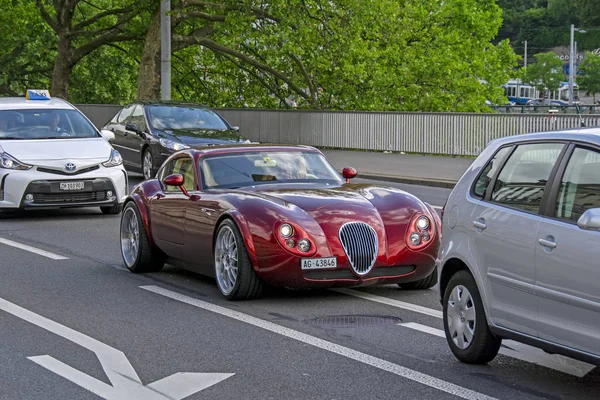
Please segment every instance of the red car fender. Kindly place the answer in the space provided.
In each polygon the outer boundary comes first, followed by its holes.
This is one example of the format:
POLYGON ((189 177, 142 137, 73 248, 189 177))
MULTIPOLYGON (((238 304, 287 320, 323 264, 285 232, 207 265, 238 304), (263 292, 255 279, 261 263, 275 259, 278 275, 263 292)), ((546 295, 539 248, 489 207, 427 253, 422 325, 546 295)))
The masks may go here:
POLYGON ((127 203, 133 201, 137 206, 143 222, 147 235, 149 241, 152 246, 156 246, 152 233, 150 225, 150 218, 147 207, 142 198, 139 194, 134 192, 127 197, 124 203, 124 208, 127 203))
MULTIPOLYGON (((236 224, 243 238, 249 258, 254 269, 257 270, 258 268, 258 260, 254 243, 251 232, 246 219, 242 213, 235 209, 233 209, 226 212, 223 216, 228 216, 232 218, 236 224)), ((218 228, 218 224, 215 228, 215 237, 216 235, 216 229, 218 228)))

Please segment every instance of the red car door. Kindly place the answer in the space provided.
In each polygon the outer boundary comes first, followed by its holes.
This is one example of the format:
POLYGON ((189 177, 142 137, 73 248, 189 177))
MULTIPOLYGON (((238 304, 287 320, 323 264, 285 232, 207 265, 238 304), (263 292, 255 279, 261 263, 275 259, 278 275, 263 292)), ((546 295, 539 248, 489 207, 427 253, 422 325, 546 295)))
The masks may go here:
MULTIPOLYGON (((163 195, 153 197, 150 201, 151 228, 157 245, 170 257, 178 259, 183 259, 183 248, 185 241, 185 224, 186 206, 190 201, 189 197, 184 194, 179 187, 167 186, 163 184, 163 195)), ((189 176, 189 172, 193 167, 193 160, 187 154, 170 161, 164 167, 159 175, 159 179, 163 179, 167 176, 173 174, 180 174, 184 175, 184 179, 189 176)), ((187 178, 184 182, 184 187, 191 187, 193 190, 194 182, 187 178)))

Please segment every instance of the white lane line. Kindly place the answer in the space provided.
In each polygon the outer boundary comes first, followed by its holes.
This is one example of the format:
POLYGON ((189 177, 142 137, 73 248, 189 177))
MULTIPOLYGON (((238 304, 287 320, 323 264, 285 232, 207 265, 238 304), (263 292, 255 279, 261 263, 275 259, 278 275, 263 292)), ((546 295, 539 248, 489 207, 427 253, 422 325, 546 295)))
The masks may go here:
POLYGON ((395 307, 404 309, 439 318, 443 317, 442 311, 440 311, 405 302, 371 294, 352 289, 338 288, 329 290, 363 299, 388 305, 395 307))
POLYGON ((450 394, 469 400, 481 399, 490 400, 494 398, 434 377, 346 347, 264 320, 236 311, 210 303, 153 285, 139 287, 143 289, 201 309, 225 316, 269 331, 313 346, 391 373, 450 394))
MULTIPOLYGON (((499 353, 503 355, 549 368, 581 378, 594 369, 594 365, 558 355, 550 355, 539 349, 517 342, 510 340, 503 340, 503 347, 501 347, 499 353)), ((424 325, 410 322, 411 323, 400 323, 398 325, 446 339, 445 331, 424 325)))
POLYGON ((443 207, 442 206, 438 206, 432 205, 432 208, 441 210, 443 207))
MULTIPOLYGON (((511 352, 505 349, 507 352, 502 354, 528 362, 530 362, 580 377, 582 377, 595 368, 596 366, 560 355, 550 355, 535 347, 509 340, 504 340, 502 344, 515 350, 511 352)), ((343 288, 329 290, 371 301, 439 318, 443 318, 443 312, 437 310, 409 303, 391 299, 356 290, 343 288)), ((445 337, 444 332, 433 328, 425 327, 418 330, 439 336, 441 331, 442 337, 445 337)), ((415 326, 423 327, 423 325, 413 324, 415 326)), ((409 327, 413 327, 410 325, 403 325, 409 327)))
POLYGON ((55 260, 65 260, 69 258, 50 252, 31 246, 10 240, 2 238, 0 238, 0 243, 17 248, 43 256, 55 260))

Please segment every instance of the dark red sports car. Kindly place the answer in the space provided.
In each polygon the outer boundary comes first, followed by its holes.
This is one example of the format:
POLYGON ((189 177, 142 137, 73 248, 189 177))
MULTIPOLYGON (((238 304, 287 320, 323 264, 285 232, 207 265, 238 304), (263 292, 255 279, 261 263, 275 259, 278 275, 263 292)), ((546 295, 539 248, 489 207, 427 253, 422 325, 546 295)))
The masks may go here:
POLYGON ((441 222, 433 208, 407 192, 390 187, 349 183, 358 173, 348 166, 341 176, 318 149, 304 146, 229 145, 184 150, 170 156, 161 167, 156 178, 139 183, 125 202, 120 229, 122 256, 127 267, 135 273, 158 271, 167 263, 214 277, 221 292, 227 299, 246 299, 258 296, 264 284, 295 288, 316 288, 397 283, 403 288, 422 289, 434 286, 437 282, 435 263, 440 241, 441 222))

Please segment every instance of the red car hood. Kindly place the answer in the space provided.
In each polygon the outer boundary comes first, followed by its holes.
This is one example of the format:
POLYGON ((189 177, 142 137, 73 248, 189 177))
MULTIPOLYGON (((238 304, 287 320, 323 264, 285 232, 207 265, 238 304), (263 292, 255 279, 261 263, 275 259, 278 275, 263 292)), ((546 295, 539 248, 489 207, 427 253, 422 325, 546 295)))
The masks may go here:
POLYGON ((295 205, 307 212, 316 211, 323 208, 329 208, 333 205, 337 205, 340 209, 342 204, 351 208, 358 206, 362 206, 368 208, 374 208, 373 204, 366 199, 363 195, 349 188, 341 187, 328 188, 284 189, 280 188, 276 189, 258 190, 256 192, 268 197, 273 197, 295 205))

